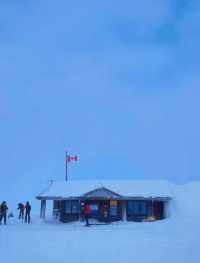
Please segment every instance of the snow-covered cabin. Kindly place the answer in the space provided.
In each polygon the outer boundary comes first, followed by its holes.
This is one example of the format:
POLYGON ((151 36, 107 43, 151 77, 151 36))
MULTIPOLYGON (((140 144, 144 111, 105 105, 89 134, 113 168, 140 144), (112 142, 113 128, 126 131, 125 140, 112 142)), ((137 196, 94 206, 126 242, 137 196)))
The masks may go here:
POLYGON ((79 220, 81 220, 82 214, 82 206, 86 204, 90 205, 91 211, 90 218, 93 218, 101 222, 110 222, 122 220, 133 221, 149 221, 165 219, 169 216, 170 201, 171 199, 170 183, 166 181, 149 181, 115 180, 111 181, 107 180, 103 181, 78 181, 59 182, 52 182, 50 186, 35 198, 41 201, 41 212, 40 214, 41 218, 45 218, 46 202, 49 201, 53 201, 53 215, 58 215, 61 222, 69 222, 79 220))

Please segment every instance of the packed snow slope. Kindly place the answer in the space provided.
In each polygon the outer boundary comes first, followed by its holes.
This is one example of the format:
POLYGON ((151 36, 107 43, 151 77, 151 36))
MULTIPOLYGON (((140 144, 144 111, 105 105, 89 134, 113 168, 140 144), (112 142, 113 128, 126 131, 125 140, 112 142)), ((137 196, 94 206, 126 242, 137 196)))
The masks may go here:
POLYGON ((200 262, 200 256, 199 250, 200 246, 199 235, 200 237, 200 221, 199 223, 200 209, 199 203, 200 197, 200 182, 194 182, 189 184, 180 186, 174 186, 172 190, 172 202, 171 217, 165 220, 149 223, 127 223, 121 222, 108 225, 86 227, 81 223, 60 224, 59 222, 48 220, 44 223, 35 217, 30 225, 19 222, 15 219, 10 220, 7 226, 0 225, 0 240, 1 262, 8 263, 36 263, 63 263, 67 262, 74 263, 88 263, 92 262, 99 263, 105 262, 114 263, 130 262, 153 263, 173 263, 200 262))

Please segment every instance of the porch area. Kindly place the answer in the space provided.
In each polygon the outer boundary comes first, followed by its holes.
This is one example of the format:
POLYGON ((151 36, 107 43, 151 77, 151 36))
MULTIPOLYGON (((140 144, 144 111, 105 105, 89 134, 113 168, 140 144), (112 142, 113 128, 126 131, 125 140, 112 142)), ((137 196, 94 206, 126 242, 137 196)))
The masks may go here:
POLYGON ((92 222, 103 222, 107 223, 122 220, 123 218, 123 211, 125 210, 124 203, 123 201, 117 200, 106 200, 92 199, 94 200, 88 199, 81 199, 77 200, 61 200, 60 205, 60 221, 63 222, 70 222, 80 220, 80 221, 84 220, 84 216, 83 209, 86 204, 89 205, 91 211, 88 217, 94 221, 92 222))

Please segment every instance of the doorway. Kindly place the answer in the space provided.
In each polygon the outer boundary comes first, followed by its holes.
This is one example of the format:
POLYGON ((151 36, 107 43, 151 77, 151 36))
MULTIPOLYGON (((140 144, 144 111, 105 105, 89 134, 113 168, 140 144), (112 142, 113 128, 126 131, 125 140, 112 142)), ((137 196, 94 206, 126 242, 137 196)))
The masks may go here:
POLYGON ((158 220, 164 219, 164 203, 161 201, 154 201, 153 204, 153 213, 154 217, 158 220))

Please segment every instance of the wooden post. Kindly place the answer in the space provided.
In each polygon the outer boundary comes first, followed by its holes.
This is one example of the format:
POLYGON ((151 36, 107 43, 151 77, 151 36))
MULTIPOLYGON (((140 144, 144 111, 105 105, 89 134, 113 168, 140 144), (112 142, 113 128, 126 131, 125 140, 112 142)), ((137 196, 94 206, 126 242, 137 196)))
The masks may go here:
POLYGON ((43 219, 45 219, 46 215, 46 200, 44 200, 44 206, 43 215, 43 219))
POLYGON ((42 218, 42 214, 43 206, 43 202, 42 201, 44 200, 41 200, 40 213, 40 218, 42 218))
POLYGON ((79 220, 81 223, 81 213, 82 211, 81 212, 82 207, 81 206, 81 201, 79 197, 79 220))
POLYGON ((152 197, 152 203, 151 201, 152 207, 152 212, 151 210, 152 214, 152 217, 154 217, 154 201, 152 197))
POLYGON ((41 200, 40 216, 40 218, 45 219, 46 213, 46 200, 41 200))
POLYGON ((127 203, 124 199, 122 202, 122 219, 123 221, 127 221, 127 215, 126 211, 127 211, 126 207, 126 203, 127 203))

